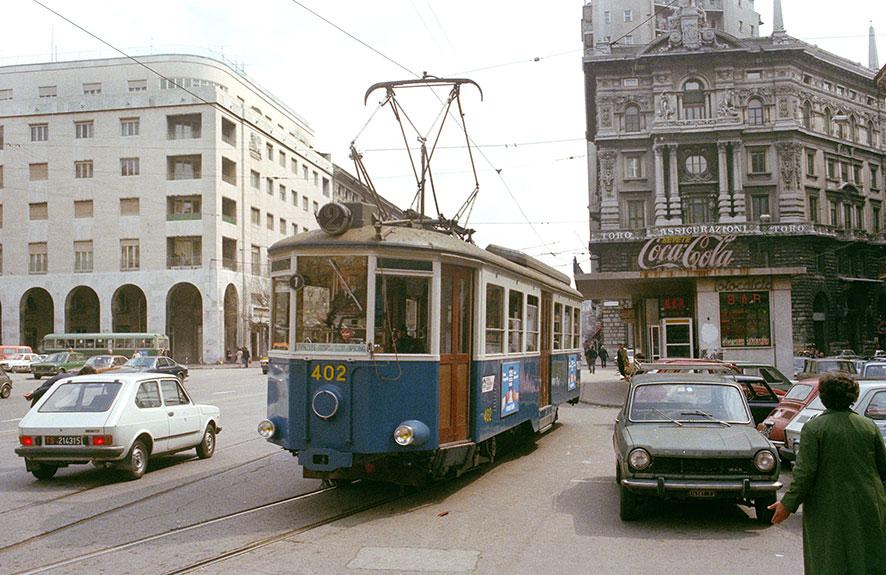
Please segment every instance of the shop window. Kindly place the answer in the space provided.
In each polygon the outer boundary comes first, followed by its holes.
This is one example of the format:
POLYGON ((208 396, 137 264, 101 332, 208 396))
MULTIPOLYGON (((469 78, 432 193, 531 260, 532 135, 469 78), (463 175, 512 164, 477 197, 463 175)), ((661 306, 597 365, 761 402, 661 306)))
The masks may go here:
POLYGON ((526 352, 534 352, 539 350, 539 300, 537 296, 531 295, 527 295, 526 322, 526 352))
POLYGON ((504 300, 504 288, 492 284, 488 284, 486 290, 486 312, 485 316, 486 322, 485 337, 486 335, 485 352, 487 354, 503 353, 504 349, 503 344, 504 327, 503 322, 504 310, 503 306, 504 300))
POLYGON ((720 294, 721 344, 723 348, 760 347, 771 347, 769 292, 730 292, 720 294))
POLYGON ((559 303, 554 303, 554 313, 553 317, 554 321, 553 332, 553 349, 558 350, 563 349, 563 305, 559 303))
POLYGON ((272 324, 272 349, 281 349, 288 350, 290 341, 290 298, 289 283, 287 278, 276 278, 273 282, 273 291, 272 314, 271 322, 272 324))
POLYGON ((367 258, 356 256, 304 256, 297 259, 298 274, 304 279, 304 287, 296 292, 296 337, 295 348, 311 349, 314 344, 361 344, 366 342, 366 306, 367 258))
POLYGON ((508 353, 518 353, 523 351, 523 303, 524 293, 513 290, 509 290, 508 301, 508 353))

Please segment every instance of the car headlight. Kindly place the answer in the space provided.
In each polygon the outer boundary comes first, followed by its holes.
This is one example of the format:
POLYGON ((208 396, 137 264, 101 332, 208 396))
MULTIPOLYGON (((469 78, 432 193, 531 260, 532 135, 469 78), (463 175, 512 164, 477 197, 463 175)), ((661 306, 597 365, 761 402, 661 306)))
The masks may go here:
POLYGON ((651 463, 651 455, 645 449, 637 448, 630 452, 628 458, 628 462, 631 467, 636 470, 641 471, 649 467, 651 463))
POLYGON ((271 420, 265 419, 260 422, 257 427, 257 431, 263 438, 267 439, 271 439, 274 435, 276 431, 275 425, 271 420))
POLYGON ((765 472, 770 472, 775 469, 777 461, 771 451, 767 450, 761 450, 754 456, 754 463, 758 470, 765 472))
POLYGON ((402 424, 395 429, 394 435, 394 439, 397 444, 403 446, 407 446, 413 443, 415 436, 414 430, 410 425, 402 424))

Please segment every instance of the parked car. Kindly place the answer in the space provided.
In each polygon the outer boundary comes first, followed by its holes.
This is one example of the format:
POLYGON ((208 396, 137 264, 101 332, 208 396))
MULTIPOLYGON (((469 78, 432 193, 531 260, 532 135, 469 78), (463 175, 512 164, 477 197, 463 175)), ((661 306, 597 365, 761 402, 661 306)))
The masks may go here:
MULTIPOLYGON (((852 407, 854 411, 874 420, 886 440, 886 379, 879 380, 859 381, 859 398, 852 407)), ((800 445, 800 436, 803 425, 823 413, 826 409, 817 394, 814 399, 802 410, 795 417, 785 428, 785 445, 778 450, 784 459, 795 462, 800 445)))
POLYGON ((862 377, 867 378, 881 378, 886 379, 886 362, 880 361, 873 361, 866 363, 862 371, 860 372, 862 377))
POLYGON ((845 372, 851 374, 856 374, 855 366, 852 360, 846 358, 830 357, 825 358, 805 358, 804 362, 803 371, 797 377, 798 380, 816 376, 831 371, 845 372))
POLYGON ((741 385, 730 378, 699 374, 652 374, 635 376, 625 402, 616 419, 613 440, 616 459, 616 478, 620 494, 620 518, 627 522, 641 517, 645 500, 651 498, 686 500, 726 499, 754 507, 758 521, 768 525, 773 512, 766 508, 776 500, 776 493, 781 487, 777 454, 771 443, 753 427, 751 413, 741 385))
POLYGON ((792 381, 773 365, 764 363, 748 362, 734 362, 740 372, 746 375, 751 375, 763 377, 767 384, 777 393, 780 391, 786 393, 790 390, 793 385, 792 381))
POLYGON ((269 358, 266 356, 260 358, 260 364, 263 375, 268 373, 269 363, 269 358))
POLYGON ((162 373, 176 376, 182 383, 188 375, 188 368, 165 356, 142 356, 129 359, 122 368, 127 371, 136 371, 162 373))
POLYGON ((11 345, 4 345, 0 347, 0 360, 5 359, 14 355, 25 353, 33 353, 33 349, 29 346, 11 345))
POLYGON ((86 362, 85 365, 91 366, 98 373, 103 373, 109 371, 118 369, 124 365, 129 361, 125 356, 117 355, 99 355, 90 357, 86 362))
POLYGON ((216 447, 216 436, 221 430, 219 409, 215 406, 195 404, 177 379, 158 373, 115 373, 77 376, 58 380, 19 423, 19 446, 14 452, 25 459, 26 468, 39 480, 50 480, 60 467, 91 462, 101 466, 121 469, 128 478, 137 479, 144 474, 151 458, 194 448, 201 459, 211 457, 216 447))
POLYGON ((19 373, 25 373, 30 372, 30 365, 39 355, 32 353, 22 353, 20 354, 16 354, 0 361, 0 367, 6 371, 9 371, 19 373))
POLYGON ((13 384, 12 381, 2 368, 0 368, 0 398, 5 399, 9 397, 12 391, 13 384))
POLYGON ((39 379, 44 376, 51 376, 60 373, 74 372, 82 368, 86 361, 86 357, 79 353, 75 352, 58 352, 48 356, 44 361, 31 364, 31 371, 35 379, 39 379))
POLYGON ((755 425, 761 423, 778 405, 780 400, 778 396, 762 377, 745 375, 736 375, 734 378, 744 391, 755 425))
POLYGON ((810 378, 798 382, 781 400, 777 407, 758 425, 757 429, 778 447, 783 446, 785 441, 785 428, 792 419, 818 395, 818 386, 819 378, 810 378))

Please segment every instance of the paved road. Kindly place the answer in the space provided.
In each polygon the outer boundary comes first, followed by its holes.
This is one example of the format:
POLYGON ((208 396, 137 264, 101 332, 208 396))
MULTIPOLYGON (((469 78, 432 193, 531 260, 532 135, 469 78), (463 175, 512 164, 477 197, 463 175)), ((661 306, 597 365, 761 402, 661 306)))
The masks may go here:
POLYGON ((189 566, 201 573, 373 573, 384 572, 599 573, 778 573, 784 575, 803 572, 799 516, 780 527, 762 527, 752 520, 753 511, 730 505, 663 506, 641 523, 620 523, 610 440, 614 408, 583 405, 562 408, 559 425, 531 446, 503 456, 494 467, 416 492, 404 492, 386 485, 359 484, 347 489, 322 489, 320 481, 303 479, 295 458, 258 438, 254 424, 264 416, 265 384, 258 368, 247 369, 193 370, 186 386, 197 401, 217 404, 222 410, 224 428, 215 457, 201 462, 190 452, 154 462, 142 480, 127 482, 87 465, 62 469, 51 482, 36 482, 12 451, 17 441, 16 422, 28 409, 21 395, 39 384, 17 375, 13 397, 0 401, 0 526, 0 573, 17 573, 53 565, 52 573, 170 573, 189 566))

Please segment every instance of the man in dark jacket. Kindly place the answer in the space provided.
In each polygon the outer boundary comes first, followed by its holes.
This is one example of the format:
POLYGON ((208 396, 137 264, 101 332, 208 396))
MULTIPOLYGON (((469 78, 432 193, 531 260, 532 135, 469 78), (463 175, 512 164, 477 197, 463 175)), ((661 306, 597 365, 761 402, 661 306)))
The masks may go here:
POLYGON ((56 382, 62 379, 71 377, 75 375, 82 375, 95 374, 96 372, 92 366, 85 365, 76 374, 68 373, 60 373, 46 380, 38 388, 31 392, 24 394, 25 399, 31 401, 31 407, 33 407, 37 402, 52 386, 56 382))
POLYGON ((851 377, 841 373, 828 373, 819 380, 819 396, 826 409, 824 413, 806 423, 801 430, 800 446, 791 486, 780 502, 773 504, 768 508, 775 511, 771 522, 778 525, 803 504, 803 545, 805 574, 812 575, 886 573, 886 494, 883 484, 886 479, 886 448, 877 426, 873 421, 852 411, 850 407, 858 398, 859 386, 851 377))
POLYGON ((597 350, 593 345, 589 345, 585 351, 586 359, 589 369, 591 373, 595 373, 595 365, 597 357, 597 350))

